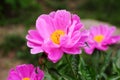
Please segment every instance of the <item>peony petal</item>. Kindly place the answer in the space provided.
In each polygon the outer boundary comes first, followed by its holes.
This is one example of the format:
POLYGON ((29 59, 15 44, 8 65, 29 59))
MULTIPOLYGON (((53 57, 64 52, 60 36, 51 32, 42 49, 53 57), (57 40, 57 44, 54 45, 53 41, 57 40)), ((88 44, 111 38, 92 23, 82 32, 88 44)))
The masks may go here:
POLYGON ((71 48, 62 48, 63 51, 68 54, 81 54, 82 51, 81 51, 79 47, 75 47, 71 48))
POLYGON ((41 36, 40 35, 37 30, 29 30, 28 33, 32 39, 34 39, 42 41, 43 40, 41 36))
POLYGON ((39 34, 36 30, 29 30, 28 33, 29 33, 26 37, 27 40, 34 43, 38 44, 42 44, 43 40, 39 34))
POLYGON ((68 36, 70 36, 71 37, 74 31, 76 25, 74 25, 78 22, 77 21, 73 21, 73 22, 69 29, 68 36))
POLYGON ((78 15, 74 14, 72 16, 72 21, 74 21, 74 20, 78 22, 76 23, 80 23, 80 17, 78 15))
POLYGON ((55 13, 54 12, 50 14, 54 14, 52 15, 41 15, 40 17, 45 20, 47 26, 43 26, 46 27, 45 30, 46 28, 50 35, 55 29, 53 19, 51 16, 53 16, 55 13))
POLYGON ((60 41, 60 46, 63 47, 68 48, 72 47, 74 42, 72 42, 71 38, 69 36, 65 35, 66 36, 61 36, 60 41))
POLYGON ((93 43, 87 43, 87 44, 84 48, 85 52, 88 54, 92 54, 95 48, 95 44, 93 43))
POLYGON ((27 46, 31 48, 31 53, 34 54, 40 53, 43 52, 42 45, 43 44, 36 44, 29 41, 27 42, 27 46))
POLYGON ((52 12, 50 12, 49 15, 50 17, 54 18, 56 12, 54 11, 52 12))
POLYGON ((59 48, 61 46, 57 44, 56 44, 49 40, 47 41, 46 41, 44 45, 49 46, 51 48, 59 48))
POLYGON ((38 76, 37 75, 35 67, 34 70, 31 75, 30 78, 30 80, 38 80, 38 76))
POLYGON ((52 22, 51 18, 47 15, 42 15, 39 17, 38 18, 36 21, 36 27, 39 33, 42 38, 47 39, 49 38, 51 33, 53 32, 54 28, 52 24, 52 22))
POLYGON ((90 29, 90 31, 91 35, 96 36, 96 35, 100 35, 101 33, 101 31, 100 31, 98 26, 92 26, 90 29))
POLYGON ((37 47, 41 47, 42 44, 38 44, 33 42, 27 41, 27 46, 31 48, 37 47))
POLYGON ((67 30, 68 25, 72 24, 71 23, 71 16, 70 12, 69 12, 65 10, 58 10, 55 15, 54 18, 55 29, 58 30, 62 30, 66 32, 67 30))
POLYGON ((89 32, 86 30, 85 30, 81 32, 81 36, 79 40, 76 45, 80 47, 81 47, 85 46, 85 42, 89 42, 87 41, 91 42, 91 40, 92 39, 89 38, 88 38, 89 36, 89 32), (90 39, 90 40, 88 40, 88 39, 90 39))
POLYGON ((31 78, 29 79, 34 80, 43 80, 44 76, 44 72, 41 70, 40 69, 38 66, 37 68, 35 68, 33 73, 31 74, 31 78))
POLYGON ((104 45, 99 45, 101 46, 96 46, 97 49, 100 50, 106 51, 108 48, 108 46, 104 45))
POLYGON ((84 49, 86 53, 91 55, 93 53, 94 49, 95 48, 91 48, 88 47, 84 48, 84 49))
POLYGON ((113 44, 114 44, 120 41, 120 35, 118 36, 112 36, 106 43, 110 45, 113 44))
POLYGON ((108 34, 108 29, 109 29, 107 25, 100 24, 98 27, 100 32, 102 35, 106 35, 107 32, 108 34))
POLYGON ((108 27, 108 31, 107 29, 108 33, 107 31, 105 36, 106 37, 105 40, 107 40, 112 36, 116 29, 115 27, 108 27))
POLYGON ((52 43, 53 42, 47 42, 49 43, 44 43, 46 44, 42 45, 42 47, 48 56, 48 57, 51 61, 55 63, 62 57, 63 53, 60 49, 60 46, 52 43))
POLYGON ((88 38, 90 34, 91 33, 87 30, 83 30, 83 32, 82 30, 80 34, 81 36, 80 40, 83 42, 85 42, 88 38))
POLYGON ((17 74, 18 72, 20 76, 20 77, 25 78, 26 77, 30 77, 32 73, 34 70, 34 66, 31 64, 23 64, 25 65, 20 65, 16 67, 17 74))
POLYGON ((7 80, 21 80, 22 78, 18 75, 20 74, 16 74, 18 73, 13 69, 11 69, 8 76, 7 80))
POLYGON ((91 25, 89 32, 90 30, 91 35, 95 36, 94 35, 95 33, 97 36, 96 32, 96 28, 98 27, 92 26, 91 25))
MULTIPOLYGON (((81 40, 80 41, 81 37, 84 37, 82 36, 80 31, 74 31, 73 35, 72 33, 73 36, 71 38, 72 43, 71 44, 72 46, 71 47, 75 46, 78 42, 79 44, 79 41, 85 42, 81 40)), ((78 46, 79 46, 79 45, 78 44, 78 46)))
POLYGON ((62 57, 63 56, 63 52, 59 49, 53 49, 55 48, 51 49, 50 49, 48 53, 48 59, 49 59, 54 63, 58 62, 62 57))
MULTIPOLYGON (((78 31, 82 28, 84 27, 83 23, 80 22, 80 17, 78 15, 74 14, 72 16, 72 22, 74 22, 75 20, 76 23, 74 29, 74 31, 78 31)), ((72 24, 73 24, 74 23, 72 23, 72 24)))
POLYGON ((32 39, 29 34, 28 36, 27 34, 26 38, 27 40, 33 43, 38 44, 42 44, 42 41, 40 41, 34 38, 32 39))
MULTIPOLYGON (((79 31, 75 31, 75 33, 74 31, 72 35, 70 39, 70 37, 66 35, 61 37, 60 40, 60 44, 61 46, 66 48, 70 48, 76 45, 79 41, 81 37, 81 32, 79 31)), ((78 44, 78 46, 79 46, 79 45, 78 44)))
POLYGON ((37 67, 37 75, 38 79, 36 80, 43 80, 44 78, 44 72, 43 71, 38 68, 40 67, 37 67))
POLYGON ((40 47, 33 47, 35 48, 31 49, 31 53, 33 54, 37 54, 43 52, 44 52, 42 48, 40 47))

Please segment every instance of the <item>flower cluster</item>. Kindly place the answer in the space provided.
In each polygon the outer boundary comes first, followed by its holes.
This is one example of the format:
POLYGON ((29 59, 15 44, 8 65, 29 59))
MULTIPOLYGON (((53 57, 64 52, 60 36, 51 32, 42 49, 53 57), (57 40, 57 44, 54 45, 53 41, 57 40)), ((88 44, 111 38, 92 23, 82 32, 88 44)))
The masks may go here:
MULTIPOLYGON (((95 49, 106 51, 110 45, 117 43, 120 39, 120 36, 114 36, 113 33, 115 31, 115 27, 109 27, 108 25, 104 25, 102 24, 98 26, 92 26, 89 31, 85 29, 83 24, 80 20, 79 16, 75 14, 71 14, 71 13, 65 10, 57 10, 59 11, 48 13, 50 14, 44 14, 40 15, 36 21, 36 29, 34 30, 29 30, 27 35, 26 37, 27 41, 27 45, 30 49, 31 47, 31 54, 36 54, 45 52, 44 53, 48 59, 54 63, 58 62, 61 58, 62 58, 63 54, 73 54, 73 55, 77 54, 81 54, 83 52, 80 50, 84 49, 87 54, 92 54, 95 49)), ((18 66, 17 65, 16 69, 11 69, 8 79, 9 80, 43 80, 44 74, 44 72, 37 67, 35 69, 33 65, 24 65, 26 64, 18 66)))

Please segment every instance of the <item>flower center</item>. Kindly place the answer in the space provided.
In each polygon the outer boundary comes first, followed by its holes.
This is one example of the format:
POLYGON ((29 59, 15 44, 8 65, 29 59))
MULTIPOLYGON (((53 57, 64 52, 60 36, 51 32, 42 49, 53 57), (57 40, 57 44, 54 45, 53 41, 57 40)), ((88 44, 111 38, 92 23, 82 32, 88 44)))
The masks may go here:
POLYGON ((66 33, 62 30, 58 30, 54 31, 51 35, 51 37, 50 37, 53 42, 57 44, 60 44, 60 36, 62 36, 66 33))
POLYGON ((30 78, 26 77, 21 80, 30 80, 30 78))
POLYGON ((104 37, 103 35, 96 35, 94 38, 95 41, 99 43, 103 41, 104 37))

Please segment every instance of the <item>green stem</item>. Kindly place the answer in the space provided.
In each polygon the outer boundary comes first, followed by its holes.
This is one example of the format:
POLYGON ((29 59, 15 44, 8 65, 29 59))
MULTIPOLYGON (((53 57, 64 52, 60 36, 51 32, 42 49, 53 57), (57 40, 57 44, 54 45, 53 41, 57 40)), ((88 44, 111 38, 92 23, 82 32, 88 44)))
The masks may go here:
POLYGON ((74 76, 75 80, 77 80, 77 77, 75 76, 77 76, 74 71, 72 67, 72 65, 68 57, 65 55, 67 61, 69 66, 70 66, 72 73, 74 76))

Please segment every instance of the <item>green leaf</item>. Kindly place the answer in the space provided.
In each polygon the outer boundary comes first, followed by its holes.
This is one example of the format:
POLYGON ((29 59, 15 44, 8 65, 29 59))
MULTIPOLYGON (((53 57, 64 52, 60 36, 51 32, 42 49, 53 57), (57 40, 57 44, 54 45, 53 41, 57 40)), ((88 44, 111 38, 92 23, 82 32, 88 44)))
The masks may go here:
POLYGON ((79 60, 79 55, 72 55, 72 61, 71 59, 72 67, 72 68, 77 78, 79 77, 78 72, 79 60))
POLYGON ((111 77, 107 80, 120 80, 120 76, 116 76, 115 77, 111 77))
POLYGON ((119 76, 120 74, 120 50, 118 50, 116 55, 113 59, 113 64, 112 62, 113 67, 113 71, 114 73, 118 73, 119 76))
POLYGON ((54 79, 53 79, 51 75, 46 71, 45 70, 45 75, 44 80, 56 80, 54 79))
POLYGON ((95 80, 95 76, 94 75, 95 73, 93 69, 85 63, 82 57, 80 57, 79 71, 80 76, 81 78, 79 79, 84 80, 95 80))
POLYGON ((51 75, 53 78, 57 79, 61 77, 60 73, 58 72, 59 71, 53 68, 49 68, 51 69, 48 69, 48 71, 51 75))
POLYGON ((111 58, 110 60, 112 52, 111 51, 107 53, 104 52, 103 56, 104 54, 104 62, 102 62, 102 67, 100 71, 100 74, 103 74, 106 69, 110 63, 111 58))

